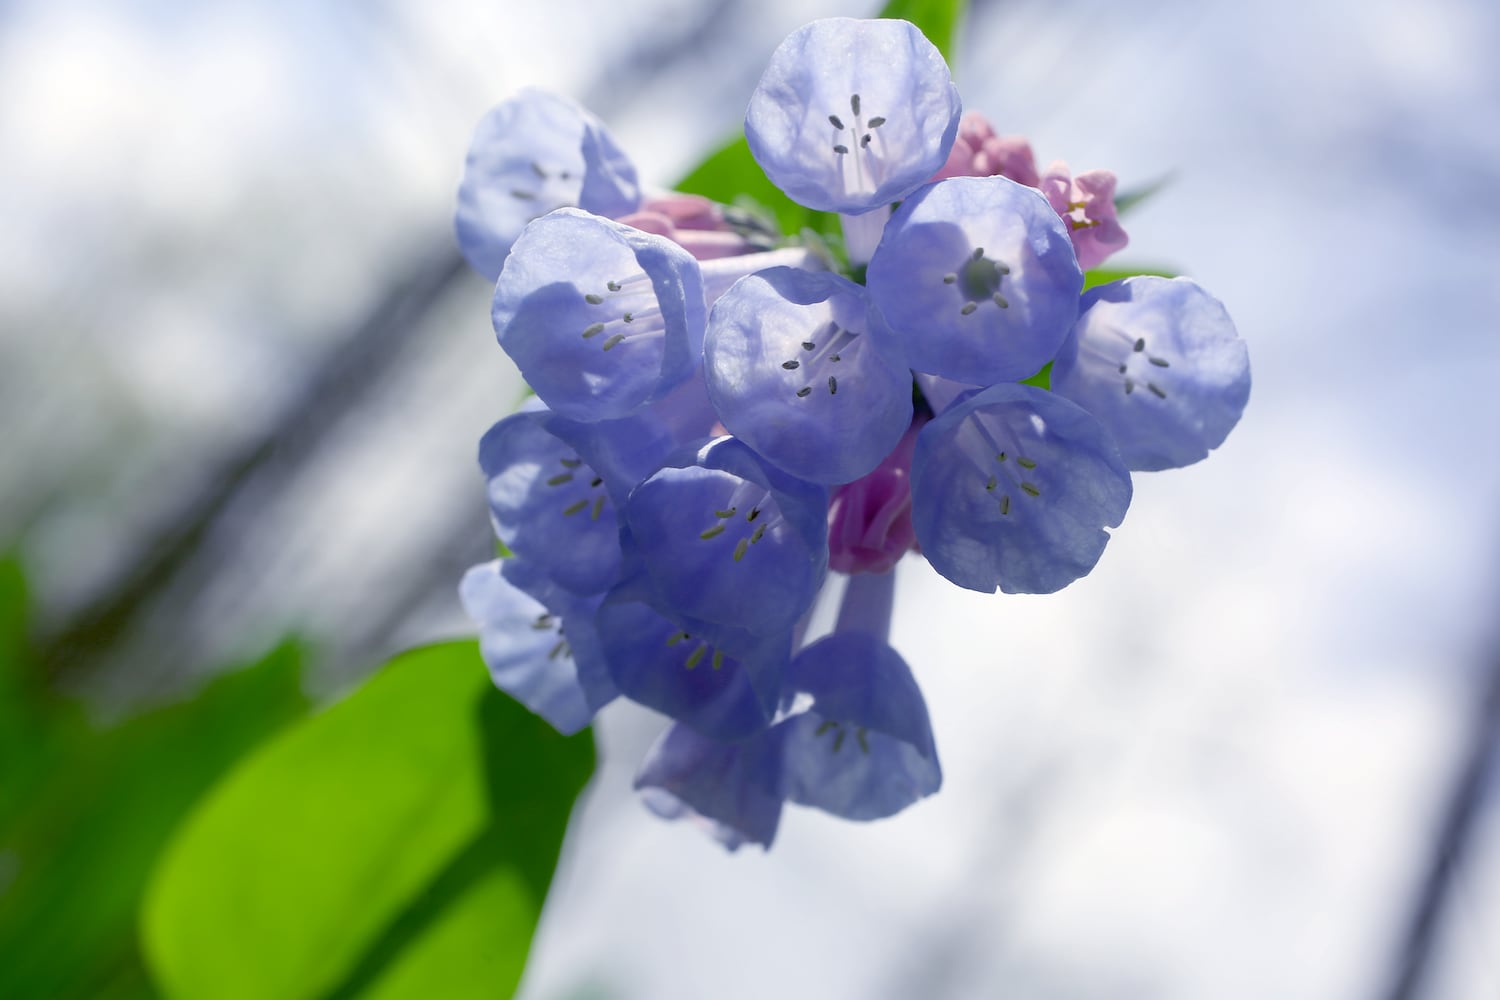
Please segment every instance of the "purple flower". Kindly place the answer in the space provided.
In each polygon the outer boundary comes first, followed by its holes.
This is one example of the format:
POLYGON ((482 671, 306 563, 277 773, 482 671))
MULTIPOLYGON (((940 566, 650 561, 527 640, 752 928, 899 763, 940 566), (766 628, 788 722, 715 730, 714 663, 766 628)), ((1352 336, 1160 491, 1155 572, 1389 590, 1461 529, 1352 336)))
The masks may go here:
POLYGON ((957 137, 945 165, 931 180, 960 176, 1004 176, 1020 184, 1035 188, 1040 186, 1040 179, 1030 145, 1023 136, 998 136, 988 121, 979 111, 964 111, 960 120, 957 137))
POLYGON ((916 535, 912 524, 910 480, 912 456, 918 434, 929 418, 924 414, 915 418, 898 443, 875 470, 855 481, 838 487, 832 493, 829 511, 830 569, 844 573, 884 573, 892 569, 905 553, 916 547, 916 535))
POLYGON ((1088 269, 1096 267, 1111 255, 1127 245, 1129 237, 1118 222, 1114 198, 1116 179, 1112 172, 1105 170, 1091 170, 1071 178, 1066 163, 1058 161, 1050 165, 1039 184, 1048 201, 1067 225, 1081 267, 1088 269))

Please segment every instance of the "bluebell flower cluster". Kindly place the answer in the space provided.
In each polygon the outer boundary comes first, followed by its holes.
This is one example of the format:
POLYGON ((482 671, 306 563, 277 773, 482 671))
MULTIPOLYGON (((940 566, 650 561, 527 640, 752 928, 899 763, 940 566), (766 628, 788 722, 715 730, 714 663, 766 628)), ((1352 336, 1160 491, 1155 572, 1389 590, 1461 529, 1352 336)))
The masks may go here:
POLYGON ((498 339, 537 396, 484 435, 479 451, 494 528, 509 556, 470 569, 460 588, 495 682, 565 733, 579 730, 620 694, 672 720, 636 777, 647 803, 661 815, 698 817, 725 846, 770 845, 788 801, 860 821, 890 816, 940 788, 941 772, 928 710, 908 662, 889 644, 896 562, 915 551, 952 583, 981 592, 1052 593, 1090 572, 1130 505, 1133 473, 1191 465, 1223 442, 1247 404, 1248 355, 1222 305, 1191 280, 1136 276, 1085 291, 1081 256, 1093 263, 1125 243, 1113 209, 1113 174, 1036 171, 1027 144, 999 137, 963 111, 943 57, 909 22, 829 19, 800 28, 777 49, 745 115, 747 144, 769 178, 798 203, 843 217, 848 261, 833 262, 790 239, 775 249, 745 214, 686 195, 642 195, 629 160, 601 123, 566 100, 530 90, 503 104, 479 126, 460 191, 456 231, 467 258, 495 283, 492 318, 498 339), (825 592, 840 593, 836 624, 826 636, 807 633, 813 607, 825 592))

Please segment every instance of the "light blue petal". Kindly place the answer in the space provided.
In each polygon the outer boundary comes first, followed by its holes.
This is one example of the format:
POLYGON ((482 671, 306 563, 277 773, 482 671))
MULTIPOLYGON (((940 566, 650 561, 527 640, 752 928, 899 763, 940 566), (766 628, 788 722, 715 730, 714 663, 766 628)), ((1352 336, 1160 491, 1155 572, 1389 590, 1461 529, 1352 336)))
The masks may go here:
POLYGON ((802 479, 825 484, 847 483, 873 470, 893 448, 912 421, 910 370, 886 357, 876 336, 871 336, 865 289, 837 275, 781 267, 764 270, 741 279, 712 308, 705 345, 705 369, 709 395, 726 428, 778 467, 802 479))
POLYGON ((1040 193, 1002 177, 965 177, 945 179, 921 189, 900 204, 871 260, 867 275, 871 298, 899 341, 907 367, 966 383, 985 385, 1028 378, 1054 357, 1076 318, 1083 277, 1065 225, 1040 193))
POLYGON ((1051 373, 1052 389, 1090 411, 1112 434, 1128 467, 1138 471, 1154 471, 1193 464, 1220 445, 1237 423, 1249 398, 1251 379, 1247 350, 1222 304, 1189 279, 1140 276, 1097 287, 1083 297, 1083 310, 1051 373))
POLYGON ((802 651, 794 660, 788 678, 788 687, 813 696, 813 708, 778 725, 783 743, 786 788, 788 799, 850 819, 869 820, 890 816, 940 788, 941 774, 925 703, 907 664, 888 644, 872 634, 853 631, 835 633, 802 651))
POLYGON ((616 695, 603 669, 603 662, 589 624, 591 615, 586 604, 572 604, 564 614, 549 608, 501 575, 501 565, 504 560, 473 566, 460 583, 460 597, 469 616, 481 627, 480 649, 494 683, 566 735, 586 727, 597 710, 616 695))
POLYGON ((493 282, 497 278, 513 243, 529 221, 561 206, 579 205, 596 214, 615 216, 633 212, 641 200, 634 168, 600 122, 573 102, 545 91, 526 89, 496 106, 479 123, 472 141, 458 195, 455 227, 459 246, 472 267, 493 282))
POLYGON ((487 480, 487 495, 497 536, 516 554, 540 566, 553 581, 578 596, 601 594, 617 582, 621 569, 616 505, 602 478, 573 446, 548 431, 546 411, 529 411, 512 415, 494 425, 480 441, 479 462, 487 480))
POLYGON ((499 341, 536 393, 554 411, 573 420, 594 421, 626 417, 663 398, 692 375, 700 364, 706 312, 698 263, 675 243, 577 209, 561 208, 529 224, 516 243, 496 286, 491 316, 499 341))
POLYGON ((920 431, 913 459, 913 522, 923 554, 940 574, 958 585, 981 592, 1052 593, 1091 571, 1109 539, 1104 529, 1121 523, 1133 493, 1129 473, 1108 434, 1092 416, 1072 402, 1032 386, 1004 383, 962 398, 920 431))
POLYGON ((754 157, 774 183, 797 202, 814 209, 856 215, 901 199, 942 168, 955 139, 962 106, 941 53, 910 22, 834 18, 816 21, 797 30, 778 47, 752 97, 745 119, 745 135, 754 157))

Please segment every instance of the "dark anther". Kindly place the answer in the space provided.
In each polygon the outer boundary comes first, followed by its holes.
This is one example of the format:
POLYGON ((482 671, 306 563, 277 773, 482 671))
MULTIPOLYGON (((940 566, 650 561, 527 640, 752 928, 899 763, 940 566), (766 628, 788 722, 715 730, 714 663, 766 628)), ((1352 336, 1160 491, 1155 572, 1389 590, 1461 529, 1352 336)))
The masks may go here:
POLYGON ((854 115, 858 116, 860 113, 860 97, 857 93, 853 95, 851 95, 850 102, 851 109, 854 115))
POLYGON ((816 349, 816 344, 813 342, 807 341, 809 342, 802 342, 801 346, 804 350, 811 351, 816 349))
POLYGON ((836 144, 832 147, 835 154, 847 154, 849 151, 845 145, 840 144, 836 144))
POLYGON ((845 127, 841 120, 838 116, 830 114, 828 117, 831 124, 837 129, 841 130, 845 127))
POLYGON ((585 295, 586 302, 593 305, 597 305, 603 303, 603 297, 593 293, 590 293, 585 295))
POLYGON ((782 363, 782 367, 787 370, 795 370, 800 367, 800 362, 794 360, 790 360, 782 363))
POLYGON ((1140 352, 1144 350, 1145 344, 1144 338, 1138 338, 1133 345, 1133 350, 1136 352, 1140 352))
POLYGON ((513 189, 509 193, 514 198, 521 200, 535 200, 535 195, 531 193, 519 190, 513 189))
POLYGON ((1150 356, 1148 361, 1155 366, 1165 368, 1169 367, 1169 363, 1166 359, 1150 356))
POLYGON ((1152 383, 1148 383, 1148 389, 1160 399, 1166 399, 1166 393, 1161 389, 1152 383))
POLYGON ((837 393, 837 379, 833 376, 829 376, 828 381, 828 387, 830 395, 837 393))
POLYGON ((868 123, 868 127, 872 128, 877 128, 885 123, 886 118, 882 116, 875 116, 868 123))
POLYGON ((810 386, 807 386, 797 391, 796 395, 800 398, 804 398, 810 394, 812 390, 810 386))

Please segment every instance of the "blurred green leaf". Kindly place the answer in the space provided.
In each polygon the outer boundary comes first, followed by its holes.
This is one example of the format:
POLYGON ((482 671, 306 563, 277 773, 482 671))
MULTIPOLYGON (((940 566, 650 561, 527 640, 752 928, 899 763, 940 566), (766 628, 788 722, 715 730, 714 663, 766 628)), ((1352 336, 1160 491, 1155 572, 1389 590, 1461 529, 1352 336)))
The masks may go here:
POLYGON ((1153 197, 1172 183, 1176 177, 1175 173, 1167 173, 1153 180, 1118 193, 1115 198, 1115 204, 1118 215, 1126 215, 1153 197))
MULTIPOLYGON (((42 749, 23 759, 7 759, 3 773, 8 783, 15 777, 22 793, 5 797, 6 809, 0 816, 0 997, 151 996, 139 959, 134 928, 140 897, 158 852, 189 807, 223 770, 268 735, 307 709, 300 685, 301 650, 285 644, 252 668, 217 678, 188 702, 164 707, 102 731, 88 722, 77 704, 38 690, 10 703, 10 711, 42 749)), ((27 660, 8 660, 7 672, 19 667, 24 682, 27 660)), ((7 600, 14 600, 14 579, 6 582, 7 600)))
POLYGON ((914 23, 938 49, 951 66, 958 37, 958 29, 967 5, 967 0, 890 0, 881 10, 877 17, 903 19, 914 23))
POLYGON ((491 686, 473 641, 427 647, 398 657, 347 699, 297 726, 247 760, 212 793, 180 831, 152 882, 142 920, 148 960, 163 991, 174 998, 447 997, 508 997, 519 978, 574 800, 593 770, 593 746, 589 732, 566 738, 491 686))
POLYGON ((1135 276, 1144 276, 1177 277, 1176 273, 1166 269, 1147 267, 1135 268, 1103 268, 1090 270, 1085 273, 1084 291, 1101 285, 1135 276))

